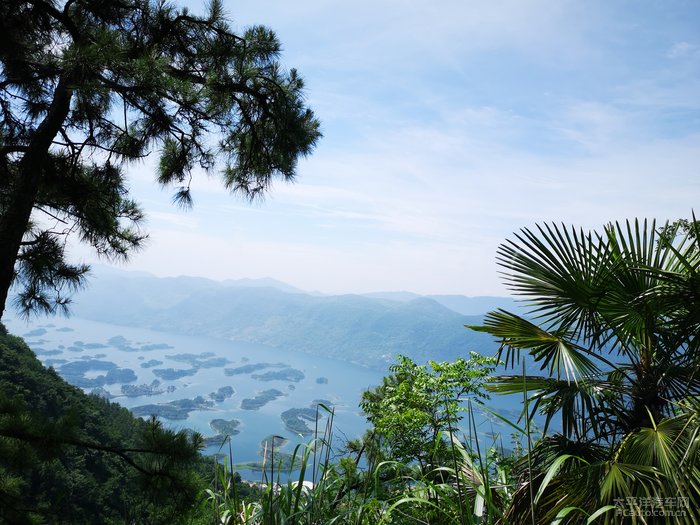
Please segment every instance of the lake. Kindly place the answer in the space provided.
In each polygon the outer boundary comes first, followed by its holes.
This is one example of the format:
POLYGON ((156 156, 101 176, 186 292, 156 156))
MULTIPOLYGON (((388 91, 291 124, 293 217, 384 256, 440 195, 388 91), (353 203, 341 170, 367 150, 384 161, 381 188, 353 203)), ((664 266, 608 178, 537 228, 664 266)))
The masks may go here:
MULTIPOLYGON (((180 416, 185 419, 161 418, 173 429, 191 428, 207 436, 216 435, 210 424, 213 419, 238 420, 239 433, 232 437, 233 463, 255 462, 261 459, 261 442, 270 435, 279 435, 289 440, 283 451, 291 452, 296 444, 309 442, 313 436, 298 434, 286 428, 280 414, 288 410, 314 407, 318 400, 332 404, 334 411, 334 440, 336 444, 361 436, 368 425, 357 406, 363 391, 379 384, 386 373, 347 362, 253 344, 202 337, 191 337, 91 321, 77 318, 58 318, 28 323, 9 316, 4 322, 11 333, 22 336, 44 364, 52 366, 69 381, 89 392, 106 377, 115 382, 101 386, 112 400, 130 409, 141 406, 201 397, 207 404, 180 416), (126 377, 129 385, 151 385, 156 379, 156 395, 122 395, 120 377, 126 377), (211 398, 222 387, 233 387, 234 393, 229 397, 211 398), (259 395, 276 391, 269 401, 259 395)), ((482 443, 493 443, 493 435, 501 435, 498 444, 509 448, 511 430, 503 422, 488 414, 479 414, 476 420, 482 443)), ((489 402, 491 407, 513 420, 517 419, 520 400, 512 397, 496 397, 489 402)), ((260 472, 242 469, 240 474, 247 479, 260 479, 260 472)), ((209 445, 204 453, 217 453, 219 445, 209 445)), ((314 422, 301 420, 309 427, 313 430, 314 422)), ((222 452, 228 453, 228 445, 222 452)))

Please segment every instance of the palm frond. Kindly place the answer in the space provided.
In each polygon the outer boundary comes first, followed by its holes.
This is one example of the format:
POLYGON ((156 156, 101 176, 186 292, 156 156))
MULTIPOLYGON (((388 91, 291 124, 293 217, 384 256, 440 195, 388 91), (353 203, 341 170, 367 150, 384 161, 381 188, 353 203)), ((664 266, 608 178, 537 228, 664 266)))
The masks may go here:
POLYGON ((531 307, 530 313, 546 326, 559 326, 574 331, 577 337, 586 336, 598 325, 597 306, 602 297, 601 281, 607 280, 601 261, 605 261, 609 256, 605 242, 599 235, 552 224, 537 227, 537 233, 523 228, 513 241, 508 241, 498 249, 497 262, 504 268, 504 280, 514 294, 525 298, 531 307))
POLYGON ((565 377, 567 381, 578 381, 584 377, 598 374, 599 370, 595 363, 585 354, 584 349, 571 341, 567 332, 560 330, 546 330, 527 320, 515 314, 503 310, 487 313, 484 319, 484 325, 470 328, 488 333, 502 340, 497 359, 503 359, 510 368, 520 359, 520 350, 527 349, 535 362, 540 363, 540 370, 546 370, 550 375, 558 378, 565 377), (503 357, 503 349, 507 353, 503 357))

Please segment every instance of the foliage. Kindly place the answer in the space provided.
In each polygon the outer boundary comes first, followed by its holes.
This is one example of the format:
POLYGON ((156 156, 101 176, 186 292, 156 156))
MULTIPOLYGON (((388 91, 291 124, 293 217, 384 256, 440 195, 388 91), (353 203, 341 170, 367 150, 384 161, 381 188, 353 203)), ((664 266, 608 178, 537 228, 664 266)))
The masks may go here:
POLYGON ((488 314, 479 330, 498 337, 502 344, 496 359, 472 354, 469 359, 420 365, 402 356, 379 387, 364 394, 361 406, 372 426, 364 438, 348 442, 341 457, 334 457, 333 411, 318 405, 312 441, 288 454, 278 452, 279 440, 272 435, 263 458, 261 483, 243 485, 233 467, 230 437, 228 462, 214 464, 214 482, 201 493, 200 504, 192 508, 192 490, 198 481, 192 469, 203 464, 190 454, 198 441, 190 435, 169 433, 154 423, 136 422, 122 409, 72 390, 79 403, 63 391, 68 388, 51 370, 45 371, 19 341, 6 335, 0 354, 7 360, 0 372, 0 485, 4 518, 43 518, 57 508, 55 521, 123 520, 257 525, 288 524, 432 524, 697 523, 700 519, 700 419, 698 361, 700 235, 697 220, 657 228, 654 223, 611 224, 601 235, 545 225, 536 232, 526 230, 498 251, 512 289, 529 299, 530 311, 523 317, 502 310, 488 314), (505 458, 494 445, 479 438, 470 403, 486 396, 483 390, 523 395, 525 421, 523 426, 491 412, 516 430, 516 450, 505 458), (522 352, 528 352, 541 373, 491 377, 500 358, 517 371, 522 352), (546 416, 542 437, 534 441, 533 418, 537 410, 546 416), (474 441, 462 444, 455 430, 466 423, 473 430, 474 441), (86 494, 90 501, 62 501, 60 494, 86 494), (320 424, 320 410, 327 412, 325 429, 320 424), (46 395, 37 395, 39 383, 47 385, 46 395), (110 414, 110 421, 100 419, 104 410, 110 414), (41 409, 30 415, 27 404, 41 409))
POLYGON ((73 234, 107 258, 123 258, 143 244, 142 211, 129 194, 124 168, 158 150, 157 177, 159 185, 175 188, 174 202, 184 206, 192 205, 191 184, 194 171, 219 172, 226 189, 253 198, 266 192, 274 178, 294 179, 298 157, 309 154, 320 136, 319 123, 303 100, 303 81, 294 69, 285 71, 278 62, 281 46, 273 32, 259 25, 234 35, 224 16, 220 0, 211 1, 207 15, 198 16, 165 2, 150 0, 56 2, 49 0, 6 0, 0 6, 0 309, 4 309, 8 289, 13 282, 19 289, 18 308, 25 313, 66 309, 71 291, 82 285, 87 266, 66 262, 66 237, 73 234))
POLYGON ((507 376, 496 378, 488 390, 501 393, 525 392, 530 416, 537 410, 546 415, 546 428, 557 417, 563 431, 544 438, 534 446, 529 465, 521 464, 522 484, 506 517, 515 523, 548 522, 557 518, 576 523, 600 511, 598 519, 614 523, 619 501, 640 503, 644 498, 685 498, 689 503, 684 516, 665 515, 663 523, 697 522, 700 505, 700 471, 697 453, 699 432, 697 397, 700 392, 700 338, 700 254, 697 221, 662 226, 660 235, 654 222, 629 222, 607 226, 601 235, 551 225, 539 226, 537 232, 526 230, 499 248, 499 262, 505 269, 508 286, 529 303, 529 316, 523 317, 503 310, 487 314, 483 326, 473 328, 492 334, 501 340, 500 356, 513 368, 523 351, 527 351, 544 374, 540 376, 507 376))
POLYGON ((483 384, 495 367, 496 360, 472 353, 469 359, 459 359, 453 362, 429 362, 429 366, 416 364, 406 356, 399 356, 398 363, 390 367, 391 375, 383 379, 382 385, 364 393, 360 405, 368 420, 373 425, 372 436, 387 448, 387 455, 394 460, 405 463, 417 461, 425 471, 444 463, 448 444, 443 438, 462 418, 467 398, 484 399, 483 384))
POLYGON ((498 255, 513 291, 527 298, 531 310, 523 317, 502 310, 488 314, 479 330, 497 336, 502 344, 497 358, 504 358, 507 367, 518 369, 522 352, 528 352, 542 375, 516 374, 488 379, 495 361, 481 360, 483 368, 473 378, 464 362, 420 365, 402 357, 380 387, 365 394, 362 407, 373 426, 364 439, 347 443, 346 454, 335 463, 324 463, 319 483, 295 493, 299 485, 268 484, 269 505, 263 500, 249 508, 248 523, 434 523, 562 524, 567 523, 698 523, 700 484, 700 407, 698 403, 698 313, 700 249, 697 220, 656 227, 654 223, 611 224, 601 235, 545 225, 534 232, 523 230, 516 240, 502 246, 498 255), (525 423, 522 427, 494 413, 516 430, 517 445, 522 437, 526 444, 505 458, 477 438, 471 450, 456 440, 452 431, 460 418, 459 399, 466 392, 475 395, 484 381, 491 392, 523 395, 525 423), (533 418, 537 410, 546 416, 542 437, 534 441, 533 418), (552 431, 556 420, 561 421, 561 430, 552 431), (295 501, 295 507, 284 506, 283 501, 295 501))
POLYGON ((128 410, 95 396, 89 396, 66 383, 51 369, 45 369, 21 339, 8 335, 3 325, 0 337, 0 521, 15 523, 104 523, 115 522, 174 523, 192 504, 202 484, 196 470, 203 467, 203 460, 198 454, 200 436, 166 430, 155 420, 146 422, 131 415, 128 410))
POLYGON ((229 525, 271 525, 275 524, 308 525, 323 523, 342 525, 361 525, 429 523, 433 525, 495 523, 503 504, 504 487, 493 485, 492 480, 503 479, 498 457, 491 454, 482 462, 456 440, 452 440, 453 466, 434 467, 422 472, 415 463, 404 465, 392 460, 363 465, 364 446, 351 450, 337 461, 330 462, 333 432, 332 411, 327 426, 307 446, 298 446, 293 455, 298 460, 295 464, 298 474, 288 480, 283 482, 279 470, 270 464, 270 474, 261 485, 263 491, 257 496, 242 497, 232 480, 233 465, 220 464, 216 485, 206 491, 202 504, 197 510, 196 523, 221 523, 229 525))

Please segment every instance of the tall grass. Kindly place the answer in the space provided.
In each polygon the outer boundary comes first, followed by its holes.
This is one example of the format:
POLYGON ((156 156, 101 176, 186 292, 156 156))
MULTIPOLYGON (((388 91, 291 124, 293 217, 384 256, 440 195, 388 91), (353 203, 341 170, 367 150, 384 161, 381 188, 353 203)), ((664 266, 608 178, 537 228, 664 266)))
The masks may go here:
POLYGON ((271 440, 270 462, 263 471, 261 494, 252 500, 243 501, 235 487, 231 440, 227 461, 218 463, 214 487, 206 491, 204 506, 209 523, 228 525, 378 525, 428 524, 435 525, 492 525, 503 523, 503 506, 513 492, 501 463, 502 457, 496 453, 496 436, 491 443, 482 443, 476 430, 476 421, 470 406, 469 412, 470 448, 457 435, 451 423, 447 432, 439 437, 449 444, 450 464, 422 470, 417 466, 393 461, 381 461, 374 465, 369 460, 366 468, 360 467, 364 446, 354 457, 346 456, 334 463, 332 454, 334 411, 324 405, 318 405, 315 426, 316 435, 309 443, 297 445, 292 455, 292 463, 289 469, 283 469, 281 464, 275 464, 275 440, 271 440), (322 415, 327 416, 322 426, 322 415))
MULTIPOLYGON (((483 405, 477 405, 514 429, 513 438, 517 444, 525 442, 507 457, 498 449, 499 435, 493 435, 486 441, 478 431, 475 409, 471 402, 467 404, 466 435, 459 435, 451 420, 447 420, 447 429, 438 436, 432 457, 440 458, 435 465, 405 464, 368 453, 377 438, 371 431, 360 448, 337 459, 333 457, 334 433, 334 410, 324 405, 317 405, 313 440, 294 448, 290 461, 280 455, 275 435, 266 444, 259 494, 241 498, 235 476, 231 439, 228 440, 228 458, 217 464, 213 486, 206 491, 202 508, 205 519, 199 523, 226 525, 487 525, 529 525, 575 523, 619 523, 613 514, 618 508, 602 498, 597 506, 571 504, 551 507, 552 492, 569 478, 560 476, 577 464, 588 465, 587 461, 572 454, 560 454, 547 464, 535 459, 535 449, 542 444, 528 408, 529 401, 527 389, 523 388, 523 422, 521 426, 483 405)), ((681 417, 680 423, 665 421, 653 429, 640 430, 628 441, 656 439, 661 442, 656 450, 677 435, 689 442, 683 461, 694 461, 699 442, 696 418, 687 416, 686 427, 693 423, 687 438, 682 436, 681 417)), ((598 491, 597 487, 583 487, 581 495, 573 494, 570 502, 574 502, 598 491)), ((690 509, 691 517, 681 522, 692 523, 696 513, 690 509)), ((699 478, 694 474, 687 480, 696 485, 699 478)), ((635 480, 624 481, 631 487, 635 480)))

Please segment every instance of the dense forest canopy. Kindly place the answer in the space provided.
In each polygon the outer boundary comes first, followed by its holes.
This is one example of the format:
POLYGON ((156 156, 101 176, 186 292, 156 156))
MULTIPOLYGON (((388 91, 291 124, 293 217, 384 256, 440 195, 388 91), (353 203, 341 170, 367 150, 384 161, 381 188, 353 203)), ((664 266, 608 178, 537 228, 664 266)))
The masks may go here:
POLYGON ((94 523, 125 522, 171 523, 184 510, 188 510, 202 485, 194 473, 203 468, 209 470, 208 464, 199 454, 200 438, 185 432, 176 433, 164 428, 160 423, 136 418, 126 409, 96 396, 86 394, 65 382, 53 369, 44 367, 20 338, 10 336, 0 324, 0 522, 9 523, 94 523))

